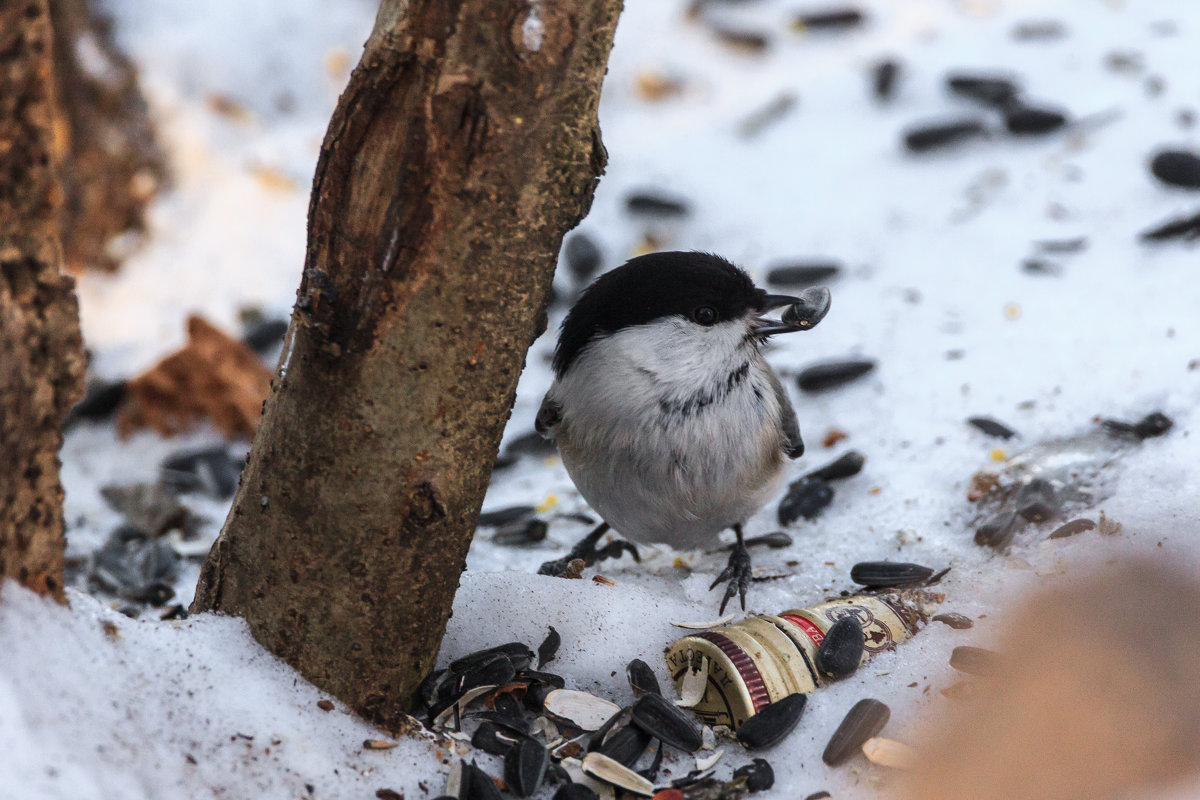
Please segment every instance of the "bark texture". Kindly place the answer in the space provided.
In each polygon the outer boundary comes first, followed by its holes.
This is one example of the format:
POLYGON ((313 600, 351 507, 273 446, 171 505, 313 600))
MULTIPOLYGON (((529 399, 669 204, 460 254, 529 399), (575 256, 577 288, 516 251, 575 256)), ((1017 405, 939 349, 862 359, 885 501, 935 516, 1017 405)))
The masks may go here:
POLYGON ((528 345, 545 326, 545 305, 561 237, 586 214, 604 157, 595 116, 599 93, 620 0, 544 3, 513 0, 384 0, 372 35, 330 122, 315 176, 304 274, 280 365, 230 517, 203 570, 192 610, 217 610, 244 616, 256 638, 314 682, 385 728, 396 729, 437 652, 528 345))
POLYGON ((0 455, 0 577, 14 577, 28 587, 62 600, 63 537, 62 494, 57 454, 62 441, 61 423, 68 410, 82 395, 83 360, 73 279, 62 274, 57 221, 61 192, 55 180, 54 129, 58 119, 53 93, 52 34, 46 0, 0 0, 0 455))

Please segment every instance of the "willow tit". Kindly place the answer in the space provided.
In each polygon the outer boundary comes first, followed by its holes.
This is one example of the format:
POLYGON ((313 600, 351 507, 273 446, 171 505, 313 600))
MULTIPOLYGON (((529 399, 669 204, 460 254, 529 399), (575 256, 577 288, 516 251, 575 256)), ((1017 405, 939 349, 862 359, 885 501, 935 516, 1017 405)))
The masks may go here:
POLYGON ((742 524, 774 496, 780 485, 786 458, 798 458, 804 450, 796 414, 781 383, 761 353, 768 336, 811 328, 829 308, 828 289, 807 290, 802 298, 766 294, 742 270, 718 256, 695 252, 661 252, 638 257, 596 279, 582 294, 564 320, 553 361, 555 378, 537 413, 536 430, 556 441, 564 465, 579 492, 605 522, 563 559, 542 565, 542 573, 558 573, 572 557, 590 562, 628 550, 637 558, 636 547, 617 541, 597 552, 595 545, 610 526, 627 539, 688 549, 713 545, 722 529, 732 528, 738 538, 726 568, 710 588, 729 580, 721 611, 735 593, 740 593, 743 610, 750 577, 750 558, 743 541, 742 524), (764 318, 762 313, 788 305, 783 321, 764 318))

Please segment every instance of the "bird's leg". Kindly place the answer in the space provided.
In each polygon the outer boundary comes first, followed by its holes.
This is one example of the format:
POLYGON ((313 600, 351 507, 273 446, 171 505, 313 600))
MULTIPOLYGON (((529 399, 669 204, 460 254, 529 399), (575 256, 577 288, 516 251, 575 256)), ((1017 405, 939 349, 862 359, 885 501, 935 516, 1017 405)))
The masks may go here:
POLYGON ((737 537, 737 541, 730 554, 727 566, 710 586, 710 591, 723 582, 729 581, 718 613, 723 614, 729 600, 736 594, 740 595, 741 609, 745 611, 745 597, 752 577, 751 566, 751 558, 745 543, 741 524, 736 524, 732 526, 737 537))
POLYGON ((539 568, 538 574, 562 577, 566 573, 569 563, 580 558, 588 567, 607 558, 618 558, 626 551, 639 563, 640 555, 636 547, 628 541, 616 540, 598 548, 596 546, 600 539, 609 529, 609 523, 603 522, 583 539, 574 546, 569 553, 561 558, 543 563, 539 568))

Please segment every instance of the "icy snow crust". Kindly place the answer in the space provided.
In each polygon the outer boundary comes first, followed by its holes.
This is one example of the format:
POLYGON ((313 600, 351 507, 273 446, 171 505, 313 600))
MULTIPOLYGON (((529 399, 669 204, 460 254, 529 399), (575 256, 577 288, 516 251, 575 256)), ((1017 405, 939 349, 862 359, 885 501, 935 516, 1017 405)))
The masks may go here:
MULTIPOLYGON (((684 2, 630 2, 622 17, 600 112, 610 163, 583 230, 601 242, 610 268, 629 256, 645 229, 622 209, 628 191, 655 186, 690 199, 690 218, 650 226, 667 248, 711 250, 733 259, 761 280, 770 261, 828 255, 845 260, 849 274, 832 284, 833 310, 815 331, 781 338, 769 358, 785 377, 813 361, 855 354, 879 359, 878 370, 849 387, 814 397, 791 391, 810 452, 790 469, 798 476, 854 448, 868 457, 863 474, 837 484, 834 503, 818 521, 794 526, 795 546, 754 555, 760 567, 787 566, 790 576, 752 586, 748 612, 771 612, 816 603, 847 588, 853 562, 888 558, 954 568, 942 584, 947 608, 977 619, 969 632, 937 625, 812 698, 797 732, 766 755, 779 779, 771 796, 801 797, 824 788, 840 798, 873 797, 888 786, 888 773, 861 760, 831 771, 819 761, 826 739, 855 700, 874 696, 893 708, 885 735, 912 743, 918 720, 946 702, 937 691, 958 680, 946 663, 954 645, 990 643, 1003 605, 1044 581, 1072 580, 1081 565, 1148 553, 1197 567, 1200 467, 1195 438, 1200 349, 1195 247, 1139 245, 1136 233, 1168 217, 1196 212, 1196 197, 1155 183, 1145 163, 1157 146, 1197 146, 1195 129, 1181 127, 1175 115, 1198 102, 1200 7, 1191 2, 873 2, 868 26, 850 34, 800 36, 785 29, 798 3, 766 1, 718 9, 726 21, 769 31, 772 47, 759 58, 732 51, 683 17, 684 2), (1105 476, 1113 494, 1096 507, 1124 526, 1120 536, 1044 541, 1049 525, 1020 535, 1007 557, 974 546, 966 484, 999 444, 962 423, 968 415, 995 415, 1022 435, 1001 445, 1009 455, 1047 438, 1087 431, 1095 414, 1133 420, 1156 408, 1175 419, 1174 431, 1129 450, 1105 476), (909 124, 975 110, 943 92, 940 78, 948 68, 1012 71, 1034 102, 1065 107, 1075 118, 1116 108, 1121 116, 1088 132, 1020 141, 1003 137, 917 158, 900 151, 900 134, 909 124), (1032 276, 1018 269, 1036 240, 1088 238, 1085 251, 1058 257, 1060 277, 1032 276), (749 140, 738 136, 738 122, 784 91, 800 97, 796 109, 749 140), (886 55, 904 64, 897 98, 882 108, 869 98, 868 67, 886 55), (645 69, 683 77, 683 96, 649 105, 632 88, 645 69), (1068 33, 1056 42, 1017 42, 1009 35, 1014 21, 1060 19, 1068 33), (1104 65, 1112 52, 1141 52, 1143 69, 1119 71, 1104 65), (850 435, 832 450, 819 445, 832 427, 850 435), (1146 91, 1150 75, 1165 79, 1160 95, 1146 91)), ((362 752, 361 742, 381 735, 342 709, 319 710, 320 693, 258 647, 239 620, 204 616, 180 622, 134 621, 77 592, 66 610, 7 586, 0 607, 0 798, 370 797, 384 787, 417 799, 442 792, 450 752, 418 737, 403 738, 394 750, 362 752)), ((289 310, 302 265, 307 190, 324 126, 372 22, 371 2, 112 3, 119 37, 140 64, 173 159, 178 183, 154 208, 150 239, 117 276, 87 275, 79 282, 85 333, 100 375, 134 375, 180 344, 185 312, 199 311, 232 330, 239 305, 258 304, 279 315, 289 310), (248 113, 236 118, 215 113, 205 99, 215 92, 237 101, 248 113)), ((553 668, 575 687, 627 704, 624 665, 637 656, 664 674, 660 652, 683 632, 668 623, 715 618, 718 597, 707 590, 725 555, 648 549, 641 567, 624 558, 569 582, 532 574, 589 529, 557 514, 588 511, 556 459, 526 458, 495 477, 484 508, 541 503, 550 540, 524 550, 497 546, 484 529, 472 548, 439 662, 514 639, 536 646, 552 624, 564 640, 553 668), (618 585, 592 583, 597 571, 618 585)), ((70 557, 85 558, 119 521, 98 496, 102 485, 153 479, 160 459, 186 446, 218 442, 212 430, 166 442, 146 433, 120 443, 106 425, 73 429, 63 450, 70 557)), ((559 307, 529 357, 506 440, 527 433, 546 385, 559 307)), ((188 498, 214 537, 227 505, 188 498)), ((748 524, 749 535, 775 530, 774 503, 748 524)), ((718 777, 749 757, 724 744, 718 777)), ((177 600, 189 601, 199 561, 190 561, 177 600)), ((467 752, 495 775, 498 760, 467 752)), ((691 759, 667 764, 679 776, 691 759)))

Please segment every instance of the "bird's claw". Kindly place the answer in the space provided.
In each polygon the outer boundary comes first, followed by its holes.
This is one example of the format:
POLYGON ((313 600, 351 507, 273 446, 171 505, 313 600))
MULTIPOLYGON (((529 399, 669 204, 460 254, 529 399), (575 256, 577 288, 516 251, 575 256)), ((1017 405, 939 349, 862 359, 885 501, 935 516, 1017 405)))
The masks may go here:
POLYGON ((723 614, 730 599, 736 594, 740 595, 741 610, 745 610, 745 600, 752 576, 750 555, 745 545, 740 542, 733 547, 727 566, 710 586, 710 591, 723 582, 729 581, 720 607, 719 614, 723 614))

